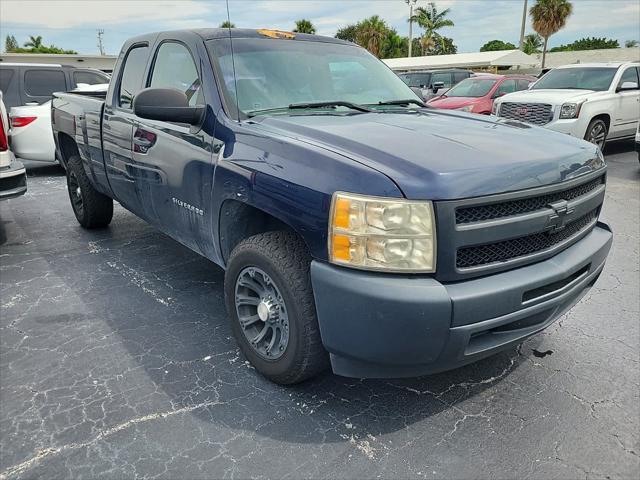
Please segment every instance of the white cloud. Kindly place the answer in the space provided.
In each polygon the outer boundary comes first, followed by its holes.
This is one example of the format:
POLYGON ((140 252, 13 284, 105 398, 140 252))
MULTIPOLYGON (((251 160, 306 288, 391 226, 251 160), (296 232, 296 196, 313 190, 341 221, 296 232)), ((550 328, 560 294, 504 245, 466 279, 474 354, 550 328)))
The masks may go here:
POLYGON ((53 28, 66 28, 83 26, 88 23, 100 25, 111 25, 121 23, 138 22, 143 24, 159 21, 178 21, 186 19, 198 19, 210 15, 213 7, 224 8, 224 4, 221 0, 204 2, 192 0, 171 1, 167 0, 133 0, 87 1, 83 2, 67 0, 61 1, 31 1, 1 0, 0 5, 0 16, 3 24, 11 23, 32 25, 53 28))

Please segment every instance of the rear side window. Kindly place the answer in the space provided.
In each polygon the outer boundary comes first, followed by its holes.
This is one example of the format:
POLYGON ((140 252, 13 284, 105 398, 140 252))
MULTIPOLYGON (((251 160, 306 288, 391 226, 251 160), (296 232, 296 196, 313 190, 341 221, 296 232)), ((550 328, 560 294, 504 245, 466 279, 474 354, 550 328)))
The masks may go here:
POLYGON ((0 71, 0 88, 3 92, 7 92, 9 90, 9 86, 14 75, 14 70, 9 68, 2 68, 0 71))
POLYGON ((638 76, 637 71, 635 67, 630 67, 625 70, 622 76, 618 85, 620 87, 626 82, 636 83, 636 89, 638 86, 638 76))
POLYGON ((145 68, 148 51, 148 46, 139 46, 131 49, 128 53, 125 61, 120 83, 118 96, 119 98, 119 105, 123 108, 128 109, 132 108, 133 97, 142 89, 142 80, 145 68))
POLYGON ((467 72, 454 72, 453 74, 454 84, 459 82, 465 79, 470 77, 470 74, 467 72))
POLYGON ((73 80, 76 86, 79 84, 84 84, 91 85, 109 83, 109 78, 105 75, 97 72, 85 71, 73 71, 73 80))
POLYGON ((156 88, 171 88, 179 90, 185 93, 191 106, 200 105, 204 103, 203 101, 201 83, 195 63, 189 51, 184 45, 173 42, 167 42, 160 45, 157 52, 152 74, 151 81, 149 86, 156 88))
POLYGON ((24 88, 26 95, 34 97, 50 97, 54 91, 67 91, 65 75, 62 70, 27 70, 24 75, 24 88))

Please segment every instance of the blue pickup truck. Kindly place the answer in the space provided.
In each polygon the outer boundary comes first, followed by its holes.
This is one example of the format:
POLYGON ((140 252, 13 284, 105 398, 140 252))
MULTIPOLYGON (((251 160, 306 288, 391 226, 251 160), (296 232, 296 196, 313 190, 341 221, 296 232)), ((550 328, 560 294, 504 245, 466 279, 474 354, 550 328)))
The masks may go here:
POLYGON ((599 277, 612 243, 611 229, 598 219, 605 195, 606 167, 600 150, 590 143, 514 121, 428 108, 392 71, 361 47, 332 38, 270 30, 208 29, 155 33, 132 38, 122 47, 107 93, 56 93, 51 107, 56 147, 66 169, 71 205, 80 224, 86 228, 105 228, 112 219, 114 201, 225 270, 225 298, 232 329, 243 353, 259 372, 278 384, 301 382, 330 366, 336 374, 357 377, 396 377, 421 375, 455 368, 505 349, 546 328, 580 299, 599 277))

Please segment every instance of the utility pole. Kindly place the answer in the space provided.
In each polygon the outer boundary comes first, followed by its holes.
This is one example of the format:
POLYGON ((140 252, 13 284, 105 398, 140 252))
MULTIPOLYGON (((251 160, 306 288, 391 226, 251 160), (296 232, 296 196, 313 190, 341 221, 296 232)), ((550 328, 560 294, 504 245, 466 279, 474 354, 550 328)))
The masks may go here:
POLYGON ((417 2, 417 0, 405 0, 405 2, 409 7, 409 34, 408 53, 408 57, 412 57, 412 42, 413 38, 412 27, 413 7, 417 2))
POLYGON ((97 32, 98 44, 97 44, 101 56, 104 56, 105 54, 103 43, 103 39, 102 37, 104 33, 104 29, 98 29, 97 32))
POLYGON ((524 0, 523 12, 522 17, 520 36, 519 49, 523 51, 524 43, 525 30, 527 15, 527 0, 524 0))

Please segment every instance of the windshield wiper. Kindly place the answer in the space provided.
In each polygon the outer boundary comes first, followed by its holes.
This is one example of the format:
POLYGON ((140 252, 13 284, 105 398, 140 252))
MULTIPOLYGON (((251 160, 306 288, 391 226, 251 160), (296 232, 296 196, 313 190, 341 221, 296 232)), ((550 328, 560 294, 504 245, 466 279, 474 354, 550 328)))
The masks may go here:
POLYGON ((423 102, 419 100, 415 99, 398 99, 400 100, 395 100, 381 101, 376 104, 379 105, 397 105, 401 106, 405 105, 414 104, 418 105, 422 107, 426 107, 427 105, 423 102))
POLYGON ((357 111, 364 112, 371 112, 370 109, 358 104, 346 101, 328 101, 326 102, 319 102, 297 103, 291 104, 287 107, 290 109, 308 109, 328 107, 336 107, 340 106, 352 109, 357 111))

